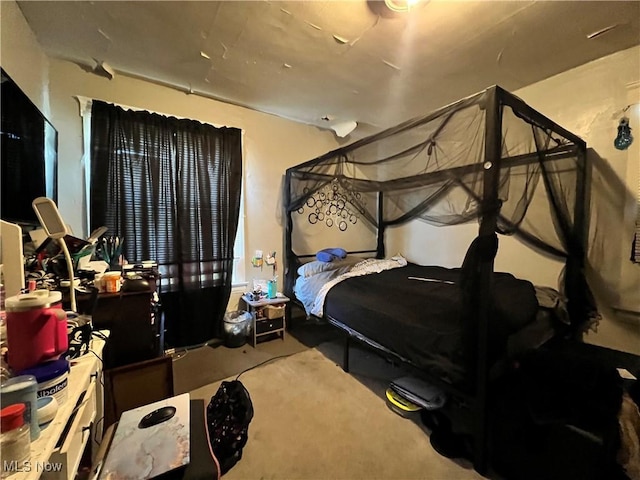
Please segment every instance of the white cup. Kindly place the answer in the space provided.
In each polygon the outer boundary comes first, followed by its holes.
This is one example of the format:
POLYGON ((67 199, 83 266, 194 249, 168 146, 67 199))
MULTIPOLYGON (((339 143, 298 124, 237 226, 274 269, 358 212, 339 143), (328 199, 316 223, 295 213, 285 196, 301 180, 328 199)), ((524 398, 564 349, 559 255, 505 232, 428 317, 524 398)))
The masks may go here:
POLYGON ((103 278, 103 274, 97 273, 94 277, 94 287, 98 289, 99 292, 105 292, 106 290, 106 286, 103 278))

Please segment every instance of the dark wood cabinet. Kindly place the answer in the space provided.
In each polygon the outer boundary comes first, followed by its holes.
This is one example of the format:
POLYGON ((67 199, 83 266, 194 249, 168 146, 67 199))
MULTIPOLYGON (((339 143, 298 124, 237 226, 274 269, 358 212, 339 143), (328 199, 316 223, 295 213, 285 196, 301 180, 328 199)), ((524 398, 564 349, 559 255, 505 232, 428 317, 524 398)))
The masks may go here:
POLYGON ((162 339, 163 335, 162 318, 157 300, 155 284, 151 281, 149 290, 134 292, 104 293, 99 294, 93 313, 92 320, 94 329, 110 329, 110 337, 104 352, 104 368, 108 369, 154 358, 162 354, 163 350, 162 339))

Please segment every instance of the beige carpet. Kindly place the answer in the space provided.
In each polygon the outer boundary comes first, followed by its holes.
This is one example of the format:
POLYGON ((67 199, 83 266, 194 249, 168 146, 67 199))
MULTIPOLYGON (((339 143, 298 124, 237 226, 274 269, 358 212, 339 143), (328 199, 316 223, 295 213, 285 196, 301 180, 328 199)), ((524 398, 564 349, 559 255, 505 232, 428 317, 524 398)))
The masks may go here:
MULTIPOLYGON (((314 348, 254 369, 244 374, 240 379, 249 391, 254 405, 255 415, 249 429, 249 438, 242 460, 224 476, 224 480, 245 479, 415 479, 455 480, 484 478, 474 471, 468 462, 457 463, 436 453, 430 445, 427 431, 421 425, 396 415, 386 405, 383 397, 351 375, 346 373, 333 361, 314 348)), ((191 391, 191 397, 209 400, 218 388, 219 382, 191 391)))
POLYGON ((296 353, 340 337, 340 332, 336 328, 309 323, 303 325, 300 321, 292 335, 289 331, 283 340, 278 338, 268 341, 260 342, 255 348, 249 344, 236 348, 226 348, 221 341, 212 345, 189 350, 177 349, 173 356, 174 390, 176 394, 185 393, 236 374, 244 370, 276 356, 296 353))

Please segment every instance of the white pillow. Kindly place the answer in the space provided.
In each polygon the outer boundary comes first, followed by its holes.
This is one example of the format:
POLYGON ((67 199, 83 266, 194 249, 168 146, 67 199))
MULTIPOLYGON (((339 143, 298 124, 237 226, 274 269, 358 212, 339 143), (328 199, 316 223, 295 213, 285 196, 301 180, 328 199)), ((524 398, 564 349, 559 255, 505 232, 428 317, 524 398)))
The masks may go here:
POLYGON ((312 261, 300 266, 297 271, 298 275, 305 277, 309 277, 322 272, 331 270, 342 269, 349 270, 349 268, 363 259, 359 257, 348 257, 344 259, 337 259, 331 262, 312 261))

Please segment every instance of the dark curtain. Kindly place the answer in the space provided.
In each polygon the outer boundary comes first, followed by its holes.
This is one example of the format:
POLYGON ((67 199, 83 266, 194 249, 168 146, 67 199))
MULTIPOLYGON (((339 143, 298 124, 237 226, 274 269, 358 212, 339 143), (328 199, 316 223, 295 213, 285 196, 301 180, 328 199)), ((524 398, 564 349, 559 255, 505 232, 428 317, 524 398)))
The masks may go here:
POLYGON ((197 345, 222 335, 223 318, 232 287, 233 251, 238 222, 241 188, 242 166, 241 130, 233 128, 218 128, 191 120, 173 118, 147 112, 131 111, 95 100, 92 107, 91 141, 91 229, 103 225, 109 227, 109 234, 124 237, 123 255, 130 262, 152 260, 158 263, 161 276, 160 289, 166 327, 165 344, 173 347, 197 345))

